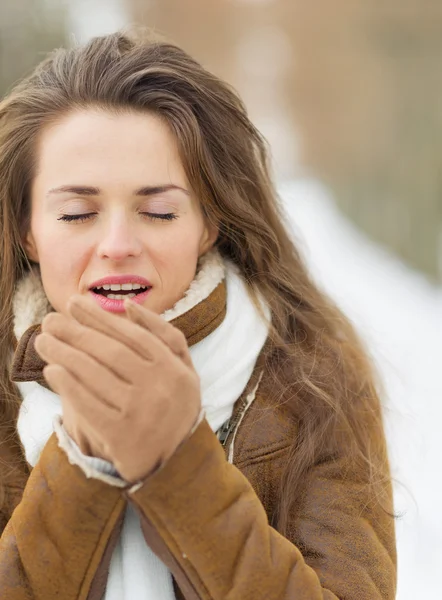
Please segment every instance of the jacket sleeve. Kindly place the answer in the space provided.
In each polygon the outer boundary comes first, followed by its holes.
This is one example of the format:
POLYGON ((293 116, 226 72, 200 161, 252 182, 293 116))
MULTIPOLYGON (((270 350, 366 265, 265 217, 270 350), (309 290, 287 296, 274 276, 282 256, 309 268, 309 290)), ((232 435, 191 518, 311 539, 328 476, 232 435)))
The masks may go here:
POLYGON ((60 447, 54 433, 43 450, 39 461, 31 473, 22 498, 12 515, 0 539, 0 597, 9 600, 47 600, 58 598, 65 600, 84 600, 88 597, 98 566, 101 562, 111 537, 124 513, 125 501, 120 489, 111 486, 100 480, 88 479, 80 468, 70 463, 65 452, 60 447))
POLYGON ((290 541, 269 526, 266 512, 251 485, 239 469, 227 462, 222 448, 207 422, 203 421, 192 436, 181 446, 170 460, 144 483, 127 492, 129 500, 134 503, 139 513, 146 541, 170 569, 186 599, 219 600, 381 600, 394 600, 396 580, 394 546, 394 528, 380 534, 354 497, 347 473, 345 483, 340 464, 320 465, 312 475, 304 499, 305 509, 290 541))

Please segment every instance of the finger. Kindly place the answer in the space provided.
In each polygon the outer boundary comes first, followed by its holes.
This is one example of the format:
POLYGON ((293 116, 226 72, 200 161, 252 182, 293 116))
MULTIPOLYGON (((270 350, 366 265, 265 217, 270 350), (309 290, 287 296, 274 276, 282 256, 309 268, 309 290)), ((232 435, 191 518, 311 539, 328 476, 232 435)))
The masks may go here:
POLYGON ((151 333, 145 329, 127 319, 124 320, 117 317, 100 308, 95 302, 78 295, 71 298, 68 305, 68 311, 71 316, 81 324, 89 327, 121 342, 133 350, 146 360, 154 361, 161 358, 165 358, 165 351, 168 350, 162 342, 151 333))
POLYGON ((102 333, 81 324, 76 320, 56 312, 52 312, 45 317, 42 323, 42 331, 51 335, 71 346, 87 354, 112 371, 122 380, 129 383, 133 383, 145 368, 145 362, 136 352, 114 339, 102 333))
POLYGON ((35 339, 35 348, 40 355, 47 363, 62 366, 88 389, 102 403, 119 412, 125 397, 129 394, 129 385, 118 378, 106 368, 88 355, 70 346, 47 333, 42 333, 35 339))
POLYGON ((53 390, 62 397, 64 403, 68 403, 86 424, 93 424, 93 431, 104 431, 108 428, 115 426, 115 423, 119 416, 118 412, 101 402, 88 390, 66 369, 60 365, 51 364, 44 367, 43 372, 45 378, 53 390))
POLYGON ((171 351, 182 359, 188 366, 193 367, 186 339, 183 333, 178 329, 153 312, 143 307, 128 299, 124 304, 128 318, 133 322, 148 330, 163 342, 171 351))

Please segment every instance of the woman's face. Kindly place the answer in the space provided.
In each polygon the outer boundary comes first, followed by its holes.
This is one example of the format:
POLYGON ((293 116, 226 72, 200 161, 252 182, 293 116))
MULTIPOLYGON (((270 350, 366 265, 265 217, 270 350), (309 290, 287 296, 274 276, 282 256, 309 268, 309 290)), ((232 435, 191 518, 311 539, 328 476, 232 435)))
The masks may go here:
POLYGON ((171 307, 181 298, 195 276, 198 257, 210 249, 216 238, 216 228, 208 226, 203 218, 199 202, 190 188, 180 159, 176 142, 167 125, 155 114, 128 113, 117 115, 91 109, 72 113, 43 131, 39 139, 37 171, 31 189, 31 224, 25 244, 29 258, 40 264, 43 285, 49 301, 56 311, 64 313, 69 299, 73 294, 90 295, 106 310, 124 314, 122 295, 135 294, 138 302, 159 314, 171 307), (96 288, 100 285, 113 285, 115 289, 96 288), (137 285, 148 287, 143 293, 136 289, 137 285), (126 288, 118 289, 118 283, 126 288))

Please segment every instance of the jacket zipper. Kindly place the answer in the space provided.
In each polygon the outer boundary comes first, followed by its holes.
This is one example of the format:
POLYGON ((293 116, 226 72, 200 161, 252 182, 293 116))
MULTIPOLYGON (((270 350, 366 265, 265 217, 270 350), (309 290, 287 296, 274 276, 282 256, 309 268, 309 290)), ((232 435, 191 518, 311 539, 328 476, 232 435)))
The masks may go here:
MULTIPOLYGON (((230 437, 233 435, 231 444, 233 444, 236 437, 237 431, 246 413, 252 404, 255 398, 257 390, 263 375, 263 370, 260 374, 257 382, 251 391, 243 400, 236 414, 226 421, 217 432, 217 436, 222 446, 225 448, 230 437)), ((233 448, 229 448, 229 455, 228 459, 230 463, 233 463, 233 448)))
POLYGON ((229 437, 231 433, 234 426, 234 420, 231 418, 224 423, 218 431, 217 434, 219 440, 222 446, 225 447, 227 440, 229 437))
POLYGON ((226 447, 228 440, 233 432, 234 432, 244 413, 247 409, 247 400, 248 399, 244 398, 235 414, 230 417, 221 427, 217 432, 217 436, 222 446, 226 447))

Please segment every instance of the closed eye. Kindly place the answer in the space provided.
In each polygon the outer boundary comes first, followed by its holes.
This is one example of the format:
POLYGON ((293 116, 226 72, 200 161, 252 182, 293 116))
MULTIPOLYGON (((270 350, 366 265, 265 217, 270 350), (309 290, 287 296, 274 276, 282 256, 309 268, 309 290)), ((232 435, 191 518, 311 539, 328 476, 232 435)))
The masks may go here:
POLYGON ((56 220, 68 222, 74 221, 79 222, 85 221, 96 215, 98 213, 89 213, 87 214, 77 214, 73 215, 67 214, 61 216, 56 220))
MULTIPOLYGON (((70 215, 68 214, 60 216, 57 220, 67 222, 83 222, 90 219, 98 213, 88 213, 86 214, 80 214, 70 215)), ((172 213, 163 213, 165 214, 143 212, 139 214, 147 217, 151 220, 156 220, 171 221, 178 218, 176 214, 172 213)))
POLYGON ((152 220, 156 220, 157 219, 170 221, 175 219, 178 218, 176 214, 172 213, 163 213, 165 214, 153 213, 144 212, 140 214, 142 214, 146 216, 152 220))

